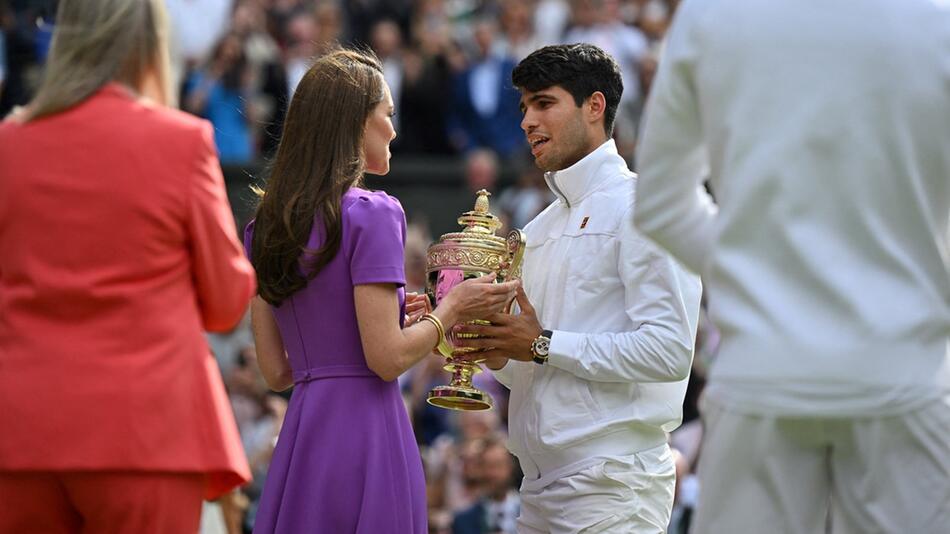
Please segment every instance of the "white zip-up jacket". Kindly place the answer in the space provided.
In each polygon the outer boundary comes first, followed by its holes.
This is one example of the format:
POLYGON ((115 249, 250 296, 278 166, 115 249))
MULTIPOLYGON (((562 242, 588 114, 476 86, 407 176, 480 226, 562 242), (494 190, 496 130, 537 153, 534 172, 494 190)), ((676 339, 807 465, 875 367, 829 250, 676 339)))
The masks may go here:
POLYGON ((931 0, 802 2, 685 1, 679 6, 653 86, 638 154, 640 181, 636 220, 642 230, 704 277, 711 315, 723 335, 704 395, 734 411, 767 415, 849 417, 905 413, 950 395, 950 4, 931 0), (700 185, 708 176, 718 204, 712 204, 700 185))
POLYGON ((548 362, 542 366, 532 362, 511 361, 494 375, 511 390, 509 409, 509 447, 519 459, 527 480, 543 477, 553 480, 595 463, 599 458, 627 455, 665 443, 667 433, 680 424, 687 379, 691 366, 701 293, 701 282, 634 229, 632 214, 636 179, 610 140, 569 168, 545 176, 558 199, 526 226, 527 246, 524 260, 523 285, 543 327, 553 332, 548 362))

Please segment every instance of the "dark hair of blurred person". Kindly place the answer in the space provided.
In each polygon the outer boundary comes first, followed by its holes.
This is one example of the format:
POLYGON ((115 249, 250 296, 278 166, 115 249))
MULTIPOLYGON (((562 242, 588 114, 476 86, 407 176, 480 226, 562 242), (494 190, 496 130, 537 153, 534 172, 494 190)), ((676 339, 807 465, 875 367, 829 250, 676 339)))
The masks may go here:
POLYGON ((418 449, 396 378, 429 354, 454 324, 500 311, 514 296, 515 283, 493 284, 494 275, 459 283, 430 311, 425 295, 405 294, 405 216, 399 201, 383 192, 361 189, 363 172, 384 175, 389 172, 390 143, 396 136, 392 123, 394 105, 379 62, 372 53, 340 49, 319 58, 298 83, 285 120, 284 131, 256 217, 245 230, 245 245, 258 271, 260 294, 252 303, 252 322, 259 365, 268 385, 277 391, 295 387, 274 453, 255 522, 255 531, 268 532, 318 528, 327 532, 390 532, 421 534, 427 532, 425 483, 418 449))
POLYGON ((479 534, 512 533, 517 531, 516 519, 520 511, 520 500, 512 484, 514 472, 514 459, 507 449, 503 440, 495 435, 490 435, 482 439, 477 457, 479 482, 482 494, 478 501, 471 506, 455 514, 452 527, 453 534, 479 534))
POLYGON ((482 455, 482 476, 487 498, 497 501, 504 500, 512 488, 514 468, 514 460, 502 440, 495 437, 491 437, 486 440, 482 455))
POLYGON ((202 332, 228 330, 242 317, 254 288, 251 265, 242 257, 208 123, 164 106, 169 100, 166 12, 160 0, 63 0, 60 4, 45 78, 33 102, 0 125, 0 403, 4 439, 0 441, 0 532, 185 532, 198 527, 203 498, 214 499, 250 478, 220 375, 202 332))
POLYGON ((243 38, 235 33, 228 33, 215 45, 208 63, 190 76, 185 85, 184 109, 209 120, 214 127, 216 146, 220 160, 226 164, 248 164, 256 154, 253 138, 252 124, 254 120, 254 109, 251 104, 253 87, 253 74, 245 54, 243 38))

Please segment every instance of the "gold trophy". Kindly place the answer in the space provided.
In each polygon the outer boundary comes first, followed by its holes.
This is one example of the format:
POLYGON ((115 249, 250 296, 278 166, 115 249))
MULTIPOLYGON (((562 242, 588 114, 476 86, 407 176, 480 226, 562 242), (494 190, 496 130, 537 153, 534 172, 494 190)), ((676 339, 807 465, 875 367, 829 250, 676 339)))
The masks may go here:
MULTIPOLYGON (((497 274, 496 283, 504 282, 521 277, 521 265, 525 247, 525 236, 521 230, 511 230, 506 239, 494 234, 502 225, 499 219, 489 211, 489 191, 479 190, 473 211, 464 212, 457 222, 465 228, 460 232, 443 234, 439 241, 428 248, 426 266, 427 282, 426 291, 430 301, 436 304, 454 287, 463 281, 493 272, 497 274)), ((446 338, 439 345, 438 350, 446 359, 445 370, 452 373, 451 384, 434 387, 428 394, 427 402, 438 407, 463 411, 486 410, 492 408, 492 397, 472 385, 472 376, 482 370, 477 363, 457 360, 456 356, 478 350, 465 347, 455 348, 451 342, 461 336, 474 337, 470 334, 454 334, 446 331, 446 338)), ((491 324, 486 321, 476 320, 476 324, 491 324)))

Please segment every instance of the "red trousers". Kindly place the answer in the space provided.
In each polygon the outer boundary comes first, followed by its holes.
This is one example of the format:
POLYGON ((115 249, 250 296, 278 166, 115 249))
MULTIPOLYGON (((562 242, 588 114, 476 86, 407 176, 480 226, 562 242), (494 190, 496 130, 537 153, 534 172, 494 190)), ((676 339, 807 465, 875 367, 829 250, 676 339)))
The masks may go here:
POLYGON ((131 533, 142 534, 191 534, 198 532, 205 475, 196 473, 129 472, 18 472, 0 471, 0 533, 74 534, 78 533, 117 534, 131 533))

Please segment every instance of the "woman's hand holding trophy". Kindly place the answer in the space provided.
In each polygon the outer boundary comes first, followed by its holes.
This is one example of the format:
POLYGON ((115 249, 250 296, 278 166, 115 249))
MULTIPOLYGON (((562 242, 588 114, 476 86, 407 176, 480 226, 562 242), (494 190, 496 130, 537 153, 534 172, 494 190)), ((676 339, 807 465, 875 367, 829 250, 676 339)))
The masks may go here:
POLYGON ((448 323, 462 323, 481 319, 496 314, 505 310, 516 296, 516 292, 520 285, 520 279, 497 284, 497 275, 493 272, 476 278, 470 278, 455 286, 441 299, 440 304, 453 311, 455 316, 448 323))

